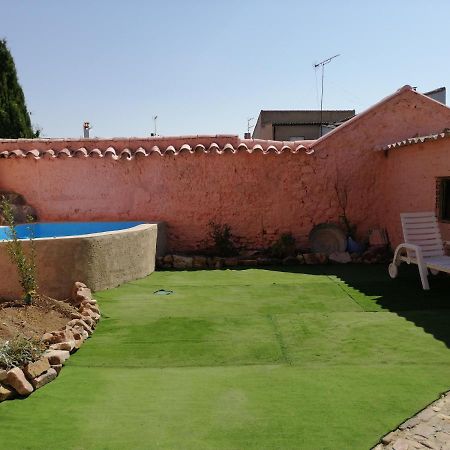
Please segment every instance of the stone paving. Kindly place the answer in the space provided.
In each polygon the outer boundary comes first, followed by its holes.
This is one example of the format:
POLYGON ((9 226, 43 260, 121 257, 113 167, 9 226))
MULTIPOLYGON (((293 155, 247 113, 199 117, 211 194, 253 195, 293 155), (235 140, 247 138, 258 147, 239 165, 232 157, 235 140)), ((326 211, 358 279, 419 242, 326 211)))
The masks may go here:
POLYGON ((398 429, 391 432, 382 438, 379 444, 375 446, 372 450, 407 450, 422 449, 445 450, 450 450, 450 390, 438 400, 433 403, 413 417, 400 425, 398 429))

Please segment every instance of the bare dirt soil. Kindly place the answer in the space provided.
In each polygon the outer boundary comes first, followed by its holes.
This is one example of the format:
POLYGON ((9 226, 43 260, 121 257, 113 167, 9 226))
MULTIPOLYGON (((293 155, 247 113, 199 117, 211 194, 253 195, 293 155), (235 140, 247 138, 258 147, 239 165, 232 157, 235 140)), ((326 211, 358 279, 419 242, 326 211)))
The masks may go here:
POLYGON ((70 315, 76 311, 72 306, 66 303, 43 296, 35 300, 32 305, 25 305, 20 301, 0 303, 0 342, 5 341, 18 335, 37 338, 41 338, 44 333, 57 330, 63 327, 71 319, 70 315))

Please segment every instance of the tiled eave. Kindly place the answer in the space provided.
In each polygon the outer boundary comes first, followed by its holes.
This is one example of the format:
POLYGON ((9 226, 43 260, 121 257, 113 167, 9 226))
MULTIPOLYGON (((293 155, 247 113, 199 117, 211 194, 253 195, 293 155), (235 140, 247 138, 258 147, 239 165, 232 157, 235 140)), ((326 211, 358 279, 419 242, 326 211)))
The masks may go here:
POLYGON ((399 141, 376 148, 375 150, 380 151, 385 151, 394 149, 423 143, 428 142, 436 141, 449 138, 450 136, 450 129, 447 128, 440 133, 423 136, 414 137, 399 141))
POLYGON ((0 140, 0 158, 26 158, 43 159, 66 158, 105 158, 115 160, 128 160, 156 155, 158 156, 201 153, 206 154, 216 154, 221 155, 227 153, 235 154, 239 152, 270 154, 279 154, 287 152, 294 153, 312 153, 309 147, 310 141, 286 142, 245 139, 240 139, 236 136, 219 136, 212 137, 208 136, 163 138, 133 139, 90 139, 85 141, 81 140, 62 139, 12 140, 0 140))

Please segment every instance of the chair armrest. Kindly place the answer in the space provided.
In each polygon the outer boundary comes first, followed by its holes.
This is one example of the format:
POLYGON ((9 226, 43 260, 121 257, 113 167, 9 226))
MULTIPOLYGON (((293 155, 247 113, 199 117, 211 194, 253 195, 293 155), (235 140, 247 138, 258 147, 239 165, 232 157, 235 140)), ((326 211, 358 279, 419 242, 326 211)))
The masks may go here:
MULTIPOLYGON (((404 250, 410 250, 415 252, 417 261, 419 262, 423 262, 423 258, 422 251, 421 247, 414 244, 406 243, 401 243, 403 244, 398 245, 395 251, 394 256, 394 263, 400 255, 400 253, 404 250)), ((408 259, 407 263, 410 264, 411 260, 410 256, 408 255, 407 254, 408 259)))

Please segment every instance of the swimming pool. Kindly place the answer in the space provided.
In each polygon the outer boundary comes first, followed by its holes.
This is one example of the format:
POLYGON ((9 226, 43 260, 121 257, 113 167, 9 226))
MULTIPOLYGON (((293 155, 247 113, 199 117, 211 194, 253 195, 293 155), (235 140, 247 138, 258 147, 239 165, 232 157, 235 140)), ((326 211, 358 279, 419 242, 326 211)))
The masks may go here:
MULTIPOLYGON (((69 236, 75 236, 93 234, 97 233, 123 230, 143 224, 145 222, 48 222, 44 223, 20 224, 15 227, 19 239, 28 239, 32 237, 37 239, 42 238, 53 238, 69 236)), ((9 239, 9 229, 5 226, 0 226, 0 240, 9 239)))
MULTIPOLYGON (((28 225, 22 224, 15 227, 19 239, 23 239, 23 246, 27 252, 30 246, 29 237, 33 236, 37 259, 38 275, 40 292, 54 298, 67 298, 75 281, 84 282, 94 291, 115 287, 125 282, 144 277, 153 272, 155 267, 156 245, 159 227, 158 223, 149 223, 134 221, 121 222, 40 222, 28 225)), ((7 245, 9 238, 9 227, 0 226, 0 299, 11 299, 20 298, 21 292, 15 267, 9 260, 7 245)))

